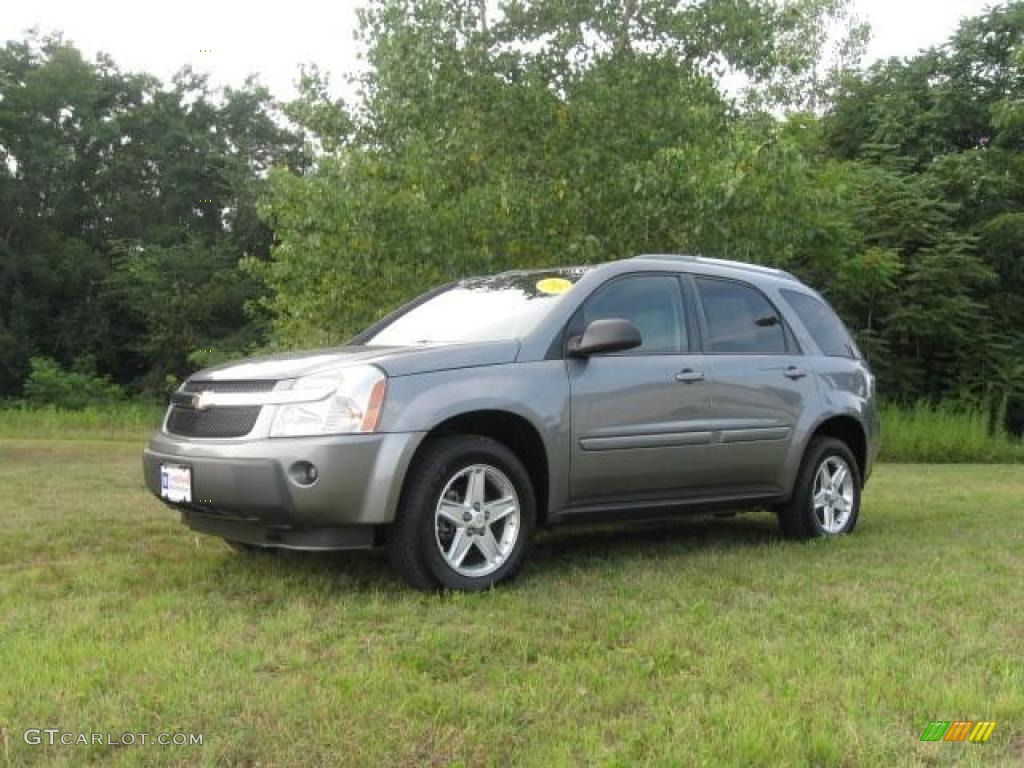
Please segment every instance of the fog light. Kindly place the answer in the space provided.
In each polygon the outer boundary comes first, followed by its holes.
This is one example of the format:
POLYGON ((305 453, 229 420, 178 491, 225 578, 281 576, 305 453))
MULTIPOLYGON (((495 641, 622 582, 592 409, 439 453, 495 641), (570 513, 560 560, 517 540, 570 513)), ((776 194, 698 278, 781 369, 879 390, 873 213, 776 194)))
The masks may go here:
POLYGON ((300 461, 295 463, 290 467, 289 472, 291 479, 297 484, 301 486, 309 486, 315 483, 318 478, 318 470, 312 463, 304 461, 300 461))

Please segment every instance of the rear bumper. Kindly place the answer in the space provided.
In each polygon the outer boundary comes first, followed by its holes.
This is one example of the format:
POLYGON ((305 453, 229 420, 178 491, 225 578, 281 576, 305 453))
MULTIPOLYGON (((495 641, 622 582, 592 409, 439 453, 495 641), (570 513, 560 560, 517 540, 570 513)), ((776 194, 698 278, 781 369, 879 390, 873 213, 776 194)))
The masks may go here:
MULTIPOLYGON (((310 529, 344 526, 369 526, 390 523, 396 513, 402 481, 414 453, 425 433, 394 433, 303 438, 240 440, 189 440, 158 432, 153 436, 143 455, 145 485, 160 499, 160 464, 177 464, 192 468, 192 504, 174 506, 182 510, 187 524, 199 530, 209 530, 215 521, 231 521, 270 528, 310 529), (311 486, 300 485, 289 476, 289 467, 302 460, 317 466, 318 478, 311 486)), ((249 543, 271 543, 238 538, 249 543)))
POLYGON ((872 400, 870 403, 870 411, 867 423, 868 427, 866 436, 867 446, 865 461, 864 476, 862 479, 862 485, 866 484, 876 463, 881 445, 881 429, 879 412, 876 403, 872 400))

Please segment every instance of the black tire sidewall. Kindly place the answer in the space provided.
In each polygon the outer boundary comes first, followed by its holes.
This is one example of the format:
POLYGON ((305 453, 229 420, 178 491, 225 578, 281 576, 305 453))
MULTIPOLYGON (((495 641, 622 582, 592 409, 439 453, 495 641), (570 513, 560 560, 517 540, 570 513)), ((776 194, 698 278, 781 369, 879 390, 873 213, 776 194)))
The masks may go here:
POLYGON ((442 588, 454 590, 471 591, 484 589, 511 578, 517 573, 523 563, 536 523, 536 506, 534 492, 528 472, 515 454, 499 442, 486 437, 465 435, 441 439, 431 447, 410 490, 405 512, 414 516, 414 537, 424 563, 442 588), (467 577, 452 570, 440 552, 435 537, 435 510, 442 491, 450 480, 463 469, 474 464, 491 465, 505 474, 514 486, 520 505, 520 527, 515 546, 506 561, 492 573, 479 578, 467 577))

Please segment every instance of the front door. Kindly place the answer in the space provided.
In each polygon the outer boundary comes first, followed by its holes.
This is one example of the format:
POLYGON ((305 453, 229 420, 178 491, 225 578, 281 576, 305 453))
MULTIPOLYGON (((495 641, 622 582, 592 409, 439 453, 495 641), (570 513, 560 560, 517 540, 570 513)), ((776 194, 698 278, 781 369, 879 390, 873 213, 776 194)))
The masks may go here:
POLYGON ((683 285, 677 275, 644 273, 619 277, 600 287, 585 303, 570 326, 579 331, 593 320, 612 317, 629 319, 641 332, 642 346, 625 352, 567 360, 571 394, 571 471, 570 494, 573 502, 672 496, 672 492, 702 484, 711 433, 706 426, 709 402, 705 356, 689 353, 696 340, 691 330, 697 320, 691 302, 684 301, 683 285))

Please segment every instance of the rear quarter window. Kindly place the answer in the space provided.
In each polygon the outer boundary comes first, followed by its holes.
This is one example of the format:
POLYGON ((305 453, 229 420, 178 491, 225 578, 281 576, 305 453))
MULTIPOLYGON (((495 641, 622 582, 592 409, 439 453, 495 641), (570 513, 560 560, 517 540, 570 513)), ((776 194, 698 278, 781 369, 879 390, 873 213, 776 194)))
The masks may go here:
POLYGON ((858 350, 841 320, 827 304, 813 296, 801 292, 783 289, 781 293, 798 317, 824 355, 829 356, 859 358, 858 350))

